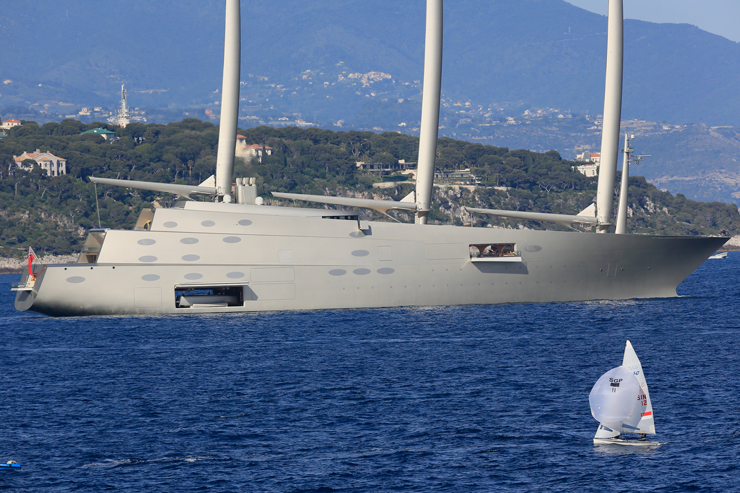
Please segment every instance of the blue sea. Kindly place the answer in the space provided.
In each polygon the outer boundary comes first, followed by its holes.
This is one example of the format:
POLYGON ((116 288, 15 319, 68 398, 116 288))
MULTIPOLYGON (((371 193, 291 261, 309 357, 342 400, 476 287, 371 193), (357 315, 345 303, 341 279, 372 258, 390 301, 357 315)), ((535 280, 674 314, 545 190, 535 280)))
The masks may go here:
POLYGON ((422 492, 533 491, 652 492, 740 490, 740 253, 731 253, 726 260, 709 260, 679 287, 680 298, 632 301, 266 313, 226 316, 48 318, 13 310, 10 284, 20 276, 0 276, 0 462, 17 461, 23 470, 0 472, 0 491, 209 491, 320 492, 411 491, 422 492), (588 393, 600 375, 621 363, 626 338, 630 340, 642 362, 655 413, 658 447, 593 446, 596 423, 589 412, 588 393))

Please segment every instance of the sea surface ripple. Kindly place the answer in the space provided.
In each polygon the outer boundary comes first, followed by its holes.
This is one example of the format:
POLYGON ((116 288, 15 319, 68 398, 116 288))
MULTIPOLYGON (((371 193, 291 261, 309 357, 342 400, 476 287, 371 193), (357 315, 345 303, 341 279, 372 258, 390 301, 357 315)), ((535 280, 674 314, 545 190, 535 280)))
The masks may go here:
POLYGON ((731 253, 726 260, 709 260, 679 287, 680 298, 602 302, 267 313, 219 316, 47 318, 13 310, 10 283, 20 276, 0 276, 0 417, 0 462, 16 460, 23 470, 0 473, 0 490, 37 491, 267 491, 271 492, 432 491, 562 491, 613 492, 738 491, 740 482, 740 337, 740 253, 731 253), (597 424, 589 413, 588 394, 599 375, 620 364, 626 338, 631 340, 642 362, 653 404, 659 447, 642 448, 592 445, 597 424))

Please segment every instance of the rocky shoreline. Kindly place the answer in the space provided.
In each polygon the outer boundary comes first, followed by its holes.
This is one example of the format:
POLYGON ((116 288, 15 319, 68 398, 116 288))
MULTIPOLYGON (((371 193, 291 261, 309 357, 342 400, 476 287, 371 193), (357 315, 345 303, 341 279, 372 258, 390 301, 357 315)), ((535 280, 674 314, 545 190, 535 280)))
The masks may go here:
POLYGON ((740 235, 731 238, 724 246, 718 250, 720 251, 740 251, 740 235))

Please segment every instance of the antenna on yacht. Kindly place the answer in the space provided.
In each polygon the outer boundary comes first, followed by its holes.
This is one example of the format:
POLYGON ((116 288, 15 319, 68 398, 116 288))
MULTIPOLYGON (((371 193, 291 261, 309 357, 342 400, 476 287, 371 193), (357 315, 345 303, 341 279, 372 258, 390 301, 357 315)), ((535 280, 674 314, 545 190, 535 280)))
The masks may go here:
POLYGON ((415 223, 420 224, 426 224, 431 207, 431 201, 438 134, 441 87, 442 54, 443 36, 443 0, 427 0, 424 70, 420 134, 416 189, 416 212, 415 223))
POLYGON ((635 138, 635 135, 625 134, 625 145, 622 151, 624 154, 619 198, 615 234, 626 234, 627 211, 628 191, 629 167, 630 160, 638 164, 644 157, 650 157, 650 155, 632 155, 634 149, 630 146, 631 140, 635 138))
POLYGON ((240 47, 241 43, 240 12, 240 0, 226 0, 224 55, 221 108, 216 170, 216 201, 228 203, 232 202, 231 189, 235 152, 239 97, 240 73, 240 47))
POLYGON ((622 96, 623 62, 623 0, 609 0, 607 47, 605 93, 602 130, 601 157, 597 193, 597 225, 596 229, 598 233, 607 233, 611 223, 619 139, 622 96))
POLYGON ((617 212, 617 218, 615 230, 615 234, 626 234, 627 203, 629 170, 630 154, 634 151, 630 146, 630 139, 635 137, 630 135, 628 132, 625 135, 625 142, 623 150, 623 163, 621 180, 620 193, 617 212))

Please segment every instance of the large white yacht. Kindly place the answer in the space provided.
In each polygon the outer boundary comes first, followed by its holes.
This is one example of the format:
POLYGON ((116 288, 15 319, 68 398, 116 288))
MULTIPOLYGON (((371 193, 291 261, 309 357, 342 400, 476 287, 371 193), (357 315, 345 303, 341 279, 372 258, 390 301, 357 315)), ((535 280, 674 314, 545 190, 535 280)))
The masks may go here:
POLYGON ((118 314, 165 314, 320 309, 618 299, 676 296, 676 287, 729 238, 723 237, 665 237, 609 233, 618 152, 622 73, 622 0, 610 0, 607 68, 601 166, 596 207, 574 216, 468 208, 469 212, 592 227, 593 233, 479 228, 428 224, 439 117, 442 49, 442 0, 428 0, 421 131, 416 192, 402 201, 371 200, 273 193, 275 197, 381 211, 404 210, 414 214, 414 223, 361 221, 358 212, 319 208, 264 206, 251 179, 232 179, 238 106, 240 62, 240 1, 226 0, 226 19, 222 108, 215 184, 191 186, 93 178, 93 182, 174 193, 188 200, 192 194, 210 196, 212 201, 181 201, 171 208, 145 209, 133 230, 92 229, 76 264, 36 265, 13 288, 16 292, 15 308, 55 316, 118 314))

